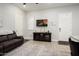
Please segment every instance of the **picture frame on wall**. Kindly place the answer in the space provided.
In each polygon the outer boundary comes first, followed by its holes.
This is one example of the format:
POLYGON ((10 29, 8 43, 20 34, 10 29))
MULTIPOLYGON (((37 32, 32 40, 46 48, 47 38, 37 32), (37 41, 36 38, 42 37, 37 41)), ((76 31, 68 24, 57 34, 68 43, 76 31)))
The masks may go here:
POLYGON ((48 24, 48 19, 41 19, 36 21, 36 26, 44 27, 45 25, 47 28, 48 24))

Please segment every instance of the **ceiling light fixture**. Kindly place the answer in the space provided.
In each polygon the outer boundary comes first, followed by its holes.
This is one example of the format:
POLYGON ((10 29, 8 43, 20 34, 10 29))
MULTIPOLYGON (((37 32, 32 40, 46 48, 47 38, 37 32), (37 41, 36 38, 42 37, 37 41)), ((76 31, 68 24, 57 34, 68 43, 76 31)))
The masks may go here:
MULTIPOLYGON (((26 3, 23 3, 23 7, 25 8, 26 7, 26 3)), ((33 3, 37 5, 40 3, 33 3)))
POLYGON ((36 3, 34 4, 38 4, 40 3, 36 3))
POLYGON ((26 7, 26 3, 23 3, 23 7, 26 7))

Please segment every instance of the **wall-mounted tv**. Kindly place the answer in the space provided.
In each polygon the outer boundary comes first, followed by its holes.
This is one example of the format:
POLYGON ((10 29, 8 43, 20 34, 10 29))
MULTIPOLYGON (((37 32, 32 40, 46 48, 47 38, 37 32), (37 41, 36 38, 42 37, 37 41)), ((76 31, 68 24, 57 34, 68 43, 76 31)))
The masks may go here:
POLYGON ((41 20, 36 20, 36 26, 41 26, 39 27, 48 26, 48 19, 39 19, 41 20))

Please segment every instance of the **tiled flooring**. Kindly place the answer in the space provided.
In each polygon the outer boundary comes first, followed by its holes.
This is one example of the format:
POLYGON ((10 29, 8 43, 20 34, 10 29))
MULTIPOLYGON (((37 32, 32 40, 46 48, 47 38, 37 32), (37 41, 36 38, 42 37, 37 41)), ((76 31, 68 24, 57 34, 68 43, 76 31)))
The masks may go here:
POLYGON ((29 41, 25 43, 21 46, 15 49, 10 52, 5 54, 5 56, 70 56, 70 49, 68 45, 60 45, 56 43, 58 42, 49 42, 35 41, 29 41))

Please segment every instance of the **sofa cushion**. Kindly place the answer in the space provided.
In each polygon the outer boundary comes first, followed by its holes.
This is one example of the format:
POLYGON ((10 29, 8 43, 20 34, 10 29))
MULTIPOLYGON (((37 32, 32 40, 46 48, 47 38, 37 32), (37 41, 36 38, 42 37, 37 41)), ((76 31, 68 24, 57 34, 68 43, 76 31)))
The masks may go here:
POLYGON ((0 54, 4 53, 3 52, 3 47, 4 46, 0 45, 0 54))
POLYGON ((2 45, 5 47, 3 48, 11 46, 12 45, 16 45, 16 42, 18 45, 18 42, 21 42, 21 39, 14 39, 16 40, 11 40, 3 42, 2 45), (7 44, 6 45, 6 43, 7 43, 7 44))
POLYGON ((0 43, 8 40, 7 35, 5 36, 1 36, 0 39, 0 43))
POLYGON ((15 34, 8 34, 8 39, 12 40, 13 39, 17 37, 17 35, 15 34))

